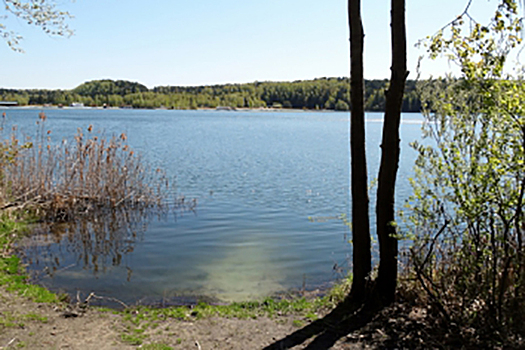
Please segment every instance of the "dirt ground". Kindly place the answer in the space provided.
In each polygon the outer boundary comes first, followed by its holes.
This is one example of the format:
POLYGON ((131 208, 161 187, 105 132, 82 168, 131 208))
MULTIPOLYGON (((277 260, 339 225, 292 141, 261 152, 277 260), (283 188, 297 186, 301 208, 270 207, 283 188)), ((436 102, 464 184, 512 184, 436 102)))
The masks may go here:
MULTIPOLYGON (((0 349, 94 349, 98 350, 109 349, 131 349, 135 348, 164 349, 196 349, 200 350, 211 349, 262 349, 309 323, 305 318, 290 316, 278 316, 271 319, 263 317, 252 319, 211 318, 186 321, 171 318, 161 319, 139 336, 144 342, 140 345, 131 345, 129 339, 122 339, 129 335, 130 323, 123 315, 88 307, 84 312, 78 312, 65 305, 40 304, 29 301, 25 298, 11 293, 0 287, 0 349)), ((357 343, 349 344, 343 338, 331 348, 336 349, 360 349, 369 347, 357 343)), ((291 349, 303 349, 308 345, 309 341, 306 342, 291 349)))
POLYGON ((430 307, 399 302, 382 310, 361 324, 358 318, 343 318, 333 323, 333 311, 328 315, 321 314, 322 321, 311 321, 300 315, 283 315, 270 318, 241 319, 221 317, 200 318, 191 316, 195 311, 190 311, 189 321, 167 316, 163 313, 156 314, 155 319, 146 317, 153 311, 114 312, 110 309, 101 309, 94 307, 80 308, 72 304, 41 304, 30 301, 26 298, 9 292, 0 286, 0 349, 77 349, 81 350, 128 349, 138 348, 163 350, 174 349, 204 350, 211 349, 264 349, 268 350, 301 349, 321 350, 326 349, 479 349, 483 348, 500 349, 524 349, 525 343, 521 340, 505 345, 490 341, 480 342, 479 337, 469 337, 469 332, 454 332, 441 324, 429 314, 430 307), (333 332, 348 321, 352 321, 353 326, 345 327, 345 332, 333 332))

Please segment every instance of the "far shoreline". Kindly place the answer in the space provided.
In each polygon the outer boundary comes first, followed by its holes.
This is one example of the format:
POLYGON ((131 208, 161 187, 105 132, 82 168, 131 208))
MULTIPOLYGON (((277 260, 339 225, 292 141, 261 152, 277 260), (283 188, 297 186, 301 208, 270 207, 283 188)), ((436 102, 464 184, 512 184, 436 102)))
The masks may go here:
MULTIPOLYGON (((167 108, 163 107, 157 108, 144 108, 122 107, 82 106, 84 107, 68 106, 61 107, 54 105, 26 105, 22 106, 0 106, 0 110, 16 110, 20 109, 37 110, 47 109, 80 110, 148 110, 179 111, 195 111, 218 112, 250 112, 273 113, 279 112, 286 113, 350 113, 350 110, 316 109, 310 109, 278 108, 270 107, 248 108, 225 107, 225 109, 220 109, 207 107, 203 107, 194 109, 184 108, 167 108)), ((386 113, 383 111, 371 111, 369 110, 364 113, 386 113)), ((404 114, 420 113, 422 112, 407 111, 409 112, 401 112, 404 114)))

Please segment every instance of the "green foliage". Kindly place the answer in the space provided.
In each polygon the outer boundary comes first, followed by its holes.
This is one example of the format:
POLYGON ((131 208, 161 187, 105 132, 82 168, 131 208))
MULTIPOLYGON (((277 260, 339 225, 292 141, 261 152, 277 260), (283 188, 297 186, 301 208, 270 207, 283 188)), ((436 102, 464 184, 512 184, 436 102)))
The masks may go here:
POLYGON ((411 257, 416 276, 430 299, 448 321, 479 330, 479 337, 506 339, 515 333, 525 335, 524 321, 525 297, 525 254, 523 240, 525 225, 524 207, 525 183, 525 81, 522 74, 505 75, 505 63, 511 51, 521 41, 517 35, 521 28, 512 1, 505 1, 499 7, 491 23, 485 27, 474 23, 470 32, 463 36, 464 24, 461 17, 452 23, 447 37, 442 30, 427 43, 431 57, 435 58, 442 54, 460 66, 462 74, 460 79, 447 78, 422 84, 421 91, 425 109, 426 122, 423 133, 431 142, 413 143, 419 154, 416 164, 416 179, 413 183, 414 193, 410 205, 413 212, 411 218, 416 238, 411 257))
POLYGON ((35 321, 42 323, 46 323, 48 322, 48 318, 47 316, 43 316, 35 313, 29 313, 23 316, 26 320, 30 320, 35 321))
POLYGON ((146 337, 147 339, 147 336, 145 335, 139 335, 124 333, 122 334, 121 335, 121 340, 126 343, 130 345, 134 345, 137 346, 142 345, 143 342, 146 337))
POLYGON ((4 328, 8 328, 23 327, 23 324, 19 317, 14 316, 10 313, 4 313, 0 314, 0 329, 4 328))
MULTIPOLYGON (((221 106, 240 108, 259 108, 264 107, 306 109, 312 110, 325 109, 347 111, 350 107, 349 79, 345 78, 321 78, 316 80, 285 82, 258 82, 246 84, 232 84, 208 86, 186 87, 166 86, 156 87, 150 90, 144 85, 134 82, 125 81, 99 80, 87 82, 72 90, 22 90, 0 89, 0 100, 15 101, 20 105, 69 105, 75 102, 90 106, 104 106, 117 107, 130 106, 136 108, 159 108, 182 109, 215 108, 221 106)), ((384 111, 387 80, 371 80, 365 82, 365 109, 369 111, 384 111)), ((403 106, 403 112, 420 112, 420 104, 415 88, 415 81, 408 81, 403 106)))
POLYGON ((152 350, 172 350, 173 348, 167 345, 160 343, 153 343, 151 344, 146 344, 141 347, 141 349, 152 350))
POLYGON ((119 80, 118 81, 108 80, 95 80, 82 84, 73 90, 73 93, 83 96, 88 96, 94 99, 101 98, 102 100, 107 97, 116 95, 123 96, 130 94, 139 93, 148 91, 147 87, 139 83, 119 80))
POLYGON ((293 320, 293 323, 292 321, 293 326, 297 328, 301 328, 305 326, 305 322, 301 320, 293 320))
POLYGON ((57 296, 44 288, 34 285, 29 284, 25 271, 21 264, 19 257, 11 254, 11 248, 18 237, 26 232, 27 228, 23 223, 16 222, 15 220, 3 215, 0 221, 0 285, 6 286, 7 290, 15 292, 32 300, 38 302, 57 302, 57 296))
MULTIPOLYGON (((66 23, 67 19, 71 17, 69 13, 60 10, 56 8, 56 4, 52 1, 46 0, 4 0, 3 3, 5 13, 16 17, 28 24, 39 27, 47 34, 55 36, 70 36, 72 32, 66 23)), ((22 37, 16 33, 8 30, 4 24, 0 23, 0 35, 6 42, 11 49, 21 52, 19 44, 22 37)), ((1 19, 7 18, 9 16, 0 17, 1 19)))
POLYGON ((334 108, 335 110, 340 111, 348 111, 350 108, 348 103, 342 100, 338 100, 335 105, 334 108))

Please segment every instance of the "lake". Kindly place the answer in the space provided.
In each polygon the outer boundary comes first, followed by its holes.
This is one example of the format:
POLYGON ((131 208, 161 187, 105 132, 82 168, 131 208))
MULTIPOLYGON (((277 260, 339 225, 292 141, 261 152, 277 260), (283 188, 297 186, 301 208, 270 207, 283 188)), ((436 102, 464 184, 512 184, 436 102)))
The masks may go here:
MULTIPOLYGON (((324 288, 345 274, 351 260, 350 232, 340 219, 334 218, 350 212, 349 177, 349 113, 331 112, 173 111, 159 110, 44 109, 48 118, 46 127, 55 139, 72 138, 78 129, 93 125, 93 130, 108 135, 127 133, 129 143, 153 168, 160 167, 175 181, 177 193, 199 201, 195 211, 179 212, 172 215, 154 216, 139 225, 141 229, 121 236, 122 243, 117 255, 111 241, 105 249, 95 250, 73 234, 67 226, 55 228, 53 232, 39 231, 24 246, 25 259, 34 281, 53 290, 86 296, 90 291, 102 296, 117 298, 127 303, 152 302, 182 303, 204 298, 220 301, 236 301, 256 298, 292 290, 324 288)), ((397 191, 398 207, 408 196, 415 153, 407 144, 421 136, 422 115, 404 113, 402 124, 402 148, 397 191)), ((368 112, 366 125, 370 180, 377 176, 383 114, 368 112)), ((5 108, 7 126, 17 125, 22 133, 34 136, 40 109, 5 108)))

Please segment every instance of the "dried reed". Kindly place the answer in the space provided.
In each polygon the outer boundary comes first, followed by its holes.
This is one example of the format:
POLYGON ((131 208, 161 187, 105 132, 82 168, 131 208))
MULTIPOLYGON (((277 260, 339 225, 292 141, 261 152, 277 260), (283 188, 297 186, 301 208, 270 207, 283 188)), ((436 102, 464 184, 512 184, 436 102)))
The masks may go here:
MULTIPOLYGON (((51 221, 67 221, 76 216, 111 211, 116 209, 135 210, 142 210, 150 208, 160 208, 167 203, 170 184, 167 177, 162 171, 149 169, 145 163, 129 146, 125 134, 108 138, 99 136, 93 134, 91 124, 86 131, 79 128, 72 141, 65 139, 59 144, 53 143, 51 139, 52 130, 46 130, 46 116, 43 112, 39 114, 37 135, 34 140, 30 138, 20 141, 15 126, 9 137, 0 144, 0 209, 14 208, 34 210, 36 215, 51 221)), ((181 204, 181 200, 176 200, 171 203, 181 204)))

